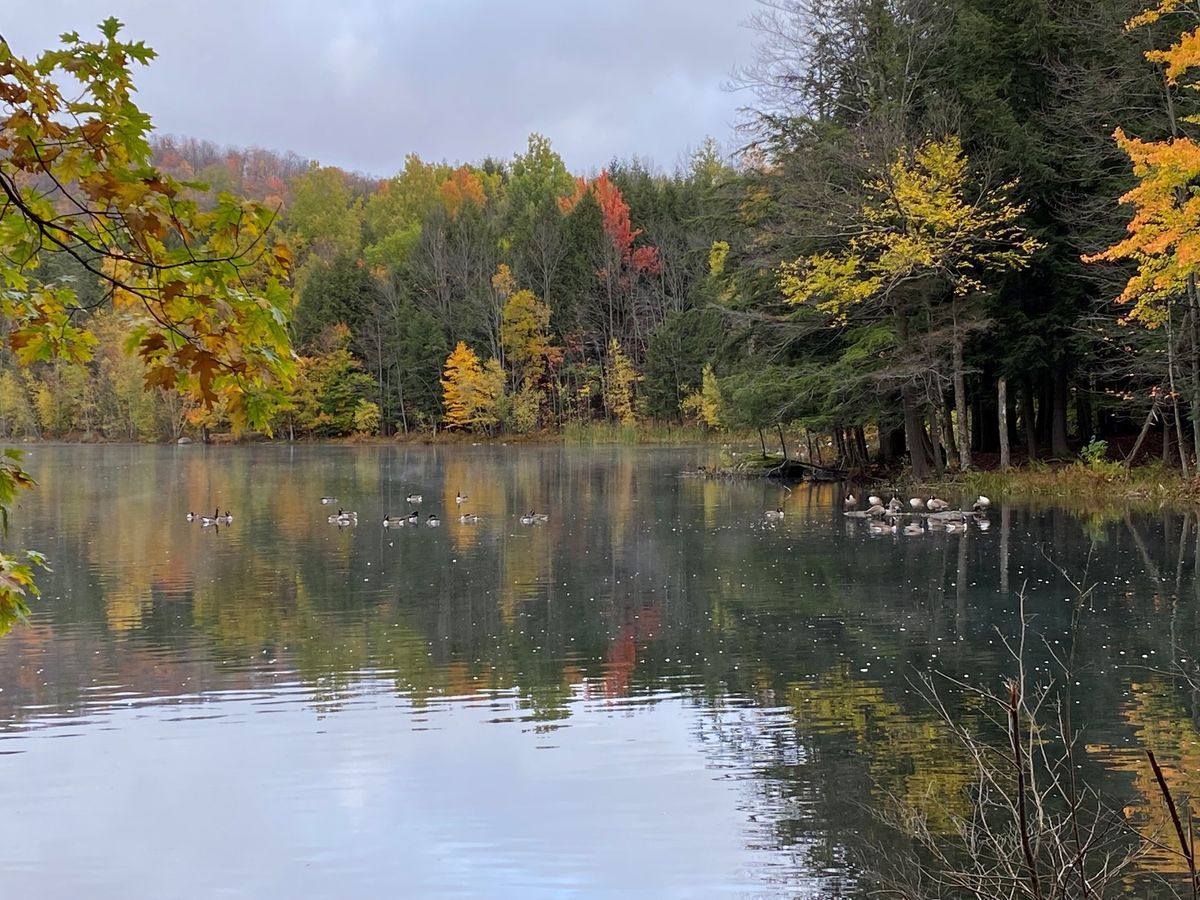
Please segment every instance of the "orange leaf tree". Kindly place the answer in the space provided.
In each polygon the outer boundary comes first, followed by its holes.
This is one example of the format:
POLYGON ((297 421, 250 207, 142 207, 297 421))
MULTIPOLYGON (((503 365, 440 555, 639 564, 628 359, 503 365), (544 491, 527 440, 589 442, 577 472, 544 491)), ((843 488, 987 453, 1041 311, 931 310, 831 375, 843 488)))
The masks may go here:
MULTIPOLYGON (((1163 69, 1171 138, 1157 141, 1143 141, 1118 128, 1113 137, 1131 161, 1136 184, 1119 199, 1134 208, 1125 239, 1083 260, 1131 263, 1136 267, 1118 298, 1130 311, 1120 322, 1137 322, 1151 330, 1166 325, 1167 376, 1170 401, 1177 405, 1179 394, 1176 379, 1179 336, 1173 326, 1174 307, 1186 300, 1184 319, 1194 349, 1189 391, 1194 443, 1200 448, 1200 368, 1194 355, 1200 340, 1200 298, 1196 282, 1200 271, 1200 198, 1195 185, 1200 182, 1200 143, 1183 133, 1183 126, 1200 122, 1196 115, 1176 119, 1173 94, 1179 87, 1200 88, 1194 76, 1200 64, 1200 26, 1186 32, 1168 49, 1147 51, 1146 58, 1163 69)), ((1127 24, 1130 29, 1152 24, 1166 15, 1179 11, 1185 4, 1178 0, 1162 0, 1127 24)), ((1184 444, 1179 411, 1174 415, 1177 439, 1184 444)), ((1181 462, 1187 475, 1186 455, 1181 451, 1181 462)))

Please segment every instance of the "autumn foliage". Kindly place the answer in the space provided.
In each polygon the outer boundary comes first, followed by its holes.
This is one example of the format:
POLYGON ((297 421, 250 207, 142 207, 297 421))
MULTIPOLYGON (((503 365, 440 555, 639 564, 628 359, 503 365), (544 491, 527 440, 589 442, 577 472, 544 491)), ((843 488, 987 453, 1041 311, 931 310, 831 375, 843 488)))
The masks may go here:
POLYGON ((657 248, 651 245, 634 246, 643 230, 633 227, 628 206, 619 189, 610 178, 607 171, 603 171, 589 184, 584 178, 577 179, 575 191, 570 195, 560 198, 559 205, 564 213, 570 213, 586 193, 591 192, 601 209, 603 227, 620 261, 624 271, 641 275, 654 275, 662 271, 657 248))
MULTIPOLYGON (((1118 128, 1113 138, 1129 158, 1137 183, 1119 199, 1133 208, 1133 216, 1127 226, 1127 237, 1103 251, 1084 258, 1089 262, 1134 262, 1137 268, 1117 300, 1131 305, 1127 318, 1153 328, 1166 322, 1171 302, 1189 289, 1195 290, 1195 278, 1200 272, 1200 199, 1193 188, 1200 176, 1200 143, 1181 135, 1159 141, 1143 141, 1118 128)), ((1163 66, 1170 84, 1176 84, 1200 64, 1200 28, 1186 33, 1169 49, 1146 52, 1147 60, 1163 66)), ((1167 0, 1131 21, 1130 27, 1151 24, 1181 4, 1167 0)))
POLYGON ((439 190, 443 204, 452 219, 457 217, 464 207, 482 208, 486 201, 483 184, 480 179, 469 167, 462 166, 452 171, 449 177, 441 183, 439 190))
POLYGON ((71 284, 47 284, 30 277, 45 255, 68 254, 102 284, 113 306, 137 315, 128 340, 146 364, 146 386, 178 389, 211 406, 220 401, 234 427, 267 425, 272 401, 293 371, 285 314, 291 299, 283 283, 293 259, 289 248, 270 234, 277 210, 222 193, 211 208, 202 208, 186 186, 153 166, 148 138, 151 120, 133 102, 131 63, 147 64, 155 54, 142 44, 119 41, 120 23, 111 18, 102 24, 102 40, 88 43, 75 34, 64 35, 64 47, 31 62, 16 57, 6 43, 0 43, 0 97, 6 108, 0 123, 0 189, 7 201, 0 213, 0 250, 7 262, 2 271, 6 288, 0 307, 11 326, 9 342, 25 364, 60 356, 86 361, 96 340, 76 318, 75 292, 71 284))
POLYGON ((460 340, 446 360, 442 382, 445 423, 450 428, 476 428, 489 429, 499 422, 497 401, 503 396, 505 377, 498 360, 490 359, 483 366, 474 351, 460 340))

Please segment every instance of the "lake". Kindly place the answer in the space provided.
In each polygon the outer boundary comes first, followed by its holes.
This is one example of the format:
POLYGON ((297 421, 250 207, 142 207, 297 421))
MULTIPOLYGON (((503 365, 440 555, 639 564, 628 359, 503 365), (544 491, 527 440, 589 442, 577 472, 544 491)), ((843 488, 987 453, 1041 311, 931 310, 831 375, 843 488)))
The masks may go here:
MULTIPOLYGON (((37 446, 26 464, 41 484, 14 515, 8 546, 37 548, 51 559, 31 620, 0 639, 0 896, 37 898, 364 897, 843 897, 857 894, 861 846, 893 840, 872 813, 899 796, 944 825, 972 777, 962 754, 916 686, 927 671, 997 691, 1016 667, 1002 641, 1019 633, 1019 590, 1030 622, 1026 659, 1032 680, 1052 677, 1055 656, 1071 660, 1073 724, 1084 732, 1080 772, 1139 823, 1156 802, 1141 748, 1153 747, 1181 792, 1200 793, 1200 702, 1170 672, 1193 666, 1200 611, 1195 516, 994 505, 987 530, 880 535, 842 514, 841 488, 682 478, 681 471, 715 461, 716 450, 558 447, 37 446), (383 515, 408 513, 407 494, 421 492, 420 520, 437 513, 443 524, 383 529, 383 515), (231 510, 232 524, 206 528, 184 514, 231 510), (359 513, 357 527, 328 523, 338 506, 359 513), (1082 603, 1062 573, 1093 588, 1082 603), (530 509, 548 514, 546 523, 521 524, 530 509), (786 518, 765 523, 762 511, 780 505, 786 518)), ((1164 854, 1147 866, 1177 873, 1178 863, 1164 854)), ((947 693, 970 716, 969 694, 947 693)))

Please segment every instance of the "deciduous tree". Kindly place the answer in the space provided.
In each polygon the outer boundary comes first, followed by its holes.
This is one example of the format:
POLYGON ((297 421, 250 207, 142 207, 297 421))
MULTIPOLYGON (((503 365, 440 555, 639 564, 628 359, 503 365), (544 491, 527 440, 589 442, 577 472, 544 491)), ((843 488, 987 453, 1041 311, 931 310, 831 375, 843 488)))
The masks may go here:
MULTIPOLYGON (((929 320, 942 321, 945 338, 935 339, 934 350, 949 357, 958 422, 958 445, 966 467, 970 461, 962 345, 972 324, 967 302, 984 292, 999 273, 1023 267, 1040 244, 1017 223, 1023 208, 1009 199, 1011 184, 992 188, 974 186, 959 139, 949 136, 901 153, 868 184, 869 195, 844 251, 816 254, 781 266, 779 287, 790 304, 812 303, 842 326, 866 303, 892 319, 900 352, 906 356, 909 369, 898 378, 905 407, 906 430, 915 473, 921 478, 928 470, 921 448, 926 445, 915 388, 928 373, 937 378, 936 360, 921 360, 921 342, 928 343, 929 320), (921 315, 927 336, 917 338, 912 318, 921 315)), ((931 394, 937 424, 941 389, 935 382, 931 394)))

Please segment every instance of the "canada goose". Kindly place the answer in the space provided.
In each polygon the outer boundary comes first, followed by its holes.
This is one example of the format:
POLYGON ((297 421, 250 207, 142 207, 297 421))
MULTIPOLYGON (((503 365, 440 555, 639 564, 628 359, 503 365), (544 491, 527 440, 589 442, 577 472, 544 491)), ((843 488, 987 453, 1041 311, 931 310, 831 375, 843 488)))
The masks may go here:
POLYGON ((463 494, 460 492, 456 494, 456 503, 461 504, 468 499, 468 495, 463 494))
POLYGON ((845 509, 854 509, 857 505, 857 499, 853 493, 851 493, 844 498, 843 504, 845 509))
POLYGON ((479 516, 474 514, 463 514, 458 517, 458 522, 465 524, 474 524, 479 522, 479 516))
POLYGON ((967 525, 965 521, 957 521, 951 520, 945 522, 945 528, 948 533, 959 533, 967 531, 967 525))
POLYGON ((414 509, 410 513, 407 518, 408 523, 413 525, 418 524, 419 520, 419 515, 418 511, 414 509))
POLYGON ((202 515, 200 518, 202 526, 209 526, 221 523, 221 518, 218 507, 214 512, 212 516, 202 515))
POLYGON ((406 519, 399 517, 391 517, 390 514, 384 516, 382 523, 383 528, 402 527, 406 523, 406 519))
POLYGON ((872 520, 868 526, 871 533, 880 535, 887 534, 893 534, 897 532, 897 526, 883 521, 872 520))
POLYGON ((987 510, 990 506, 991 500, 985 496, 980 495, 973 504, 973 510, 977 512, 982 512, 987 510))
POLYGON ((883 505, 882 498, 876 495, 870 495, 867 500, 869 506, 883 505))
POLYGON ((867 510, 867 515, 876 518, 882 518, 888 511, 881 505, 876 504, 871 507, 867 510))
POLYGON ((430 514, 426 522, 429 527, 435 527, 440 526, 441 522, 439 518, 435 514, 430 514))
POLYGON ((531 525, 546 522, 548 519, 548 514, 542 514, 532 511, 519 517, 522 525, 531 525))
POLYGON ((780 506, 773 510, 765 510, 765 518, 768 520, 774 520, 776 521, 784 519, 784 511, 780 506))
POLYGON ((339 508, 338 513, 328 517, 329 524, 336 524, 340 526, 347 525, 356 525, 358 517, 356 512, 352 511, 345 511, 339 508))
POLYGON ((233 514, 227 510, 223 515, 218 515, 215 520, 220 524, 231 524, 233 520, 233 514))
POLYGON ((890 513, 898 513, 902 511, 903 505, 899 499, 894 496, 888 501, 887 508, 890 513))
POLYGON ((931 497, 926 503, 927 508, 933 512, 939 512, 949 508, 950 504, 945 501, 935 497, 931 497))
POLYGON ((333 504, 337 502, 337 498, 333 497, 322 497, 320 500, 321 504, 325 505, 329 505, 333 504))
POLYGON ((420 504, 423 499, 423 495, 414 493, 407 496, 405 501, 411 504, 420 504))
POLYGON ((909 504, 912 509, 917 510, 921 509, 926 504, 920 498, 914 497, 909 499, 909 504))
POLYGON ((198 518, 194 512, 189 511, 186 515, 186 520, 190 522, 198 518))

